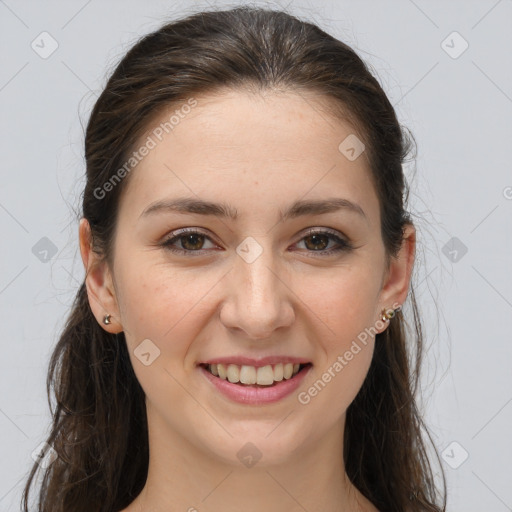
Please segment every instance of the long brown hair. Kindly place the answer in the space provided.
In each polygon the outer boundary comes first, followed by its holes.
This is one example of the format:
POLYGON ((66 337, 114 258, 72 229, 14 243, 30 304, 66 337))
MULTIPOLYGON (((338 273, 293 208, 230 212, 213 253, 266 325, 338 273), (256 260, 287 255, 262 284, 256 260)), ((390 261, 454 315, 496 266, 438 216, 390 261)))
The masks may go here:
MULTIPOLYGON (((353 123, 366 146, 366 154, 380 205, 382 237, 388 258, 396 255, 403 241, 404 227, 413 222, 404 207, 409 193, 402 166, 415 141, 399 123, 386 94, 360 57, 349 47, 314 25, 282 11, 243 6, 232 9, 196 13, 167 24, 139 40, 120 61, 91 112, 85 135, 86 184, 83 196, 83 215, 91 226, 94 251, 112 265, 114 236, 120 195, 132 174, 128 173, 105 193, 104 186, 129 159, 138 140, 146 133, 151 120, 171 104, 183 104, 195 95, 211 93, 222 88, 249 88, 256 91, 275 89, 313 92, 328 100, 334 114, 353 123)), ((124 334, 110 335, 99 325, 90 308, 84 282, 79 289, 68 320, 51 357, 47 381, 48 398, 53 420, 47 442, 59 456, 45 469, 34 463, 22 496, 23 511, 28 512, 29 493, 39 469, 43 473, 37 503, 38 512, 116 512, 128 506, 142 490, 147 477, 149 450, 144 393, 132 369, 124 334)), ((446 480, 436 451, 444 485, 441 504, 423 437, 424 431, 431 438, 415 403, 423 352, 423 331, 412 285, 408 298, 413 317, 409 334, 402 310, 397 312, 387 329, 377 335, 373 361, 360 391, 347 410, 344 443, 345 470, 353 483, 381 512, 444 512, 446 505, 446 480)))

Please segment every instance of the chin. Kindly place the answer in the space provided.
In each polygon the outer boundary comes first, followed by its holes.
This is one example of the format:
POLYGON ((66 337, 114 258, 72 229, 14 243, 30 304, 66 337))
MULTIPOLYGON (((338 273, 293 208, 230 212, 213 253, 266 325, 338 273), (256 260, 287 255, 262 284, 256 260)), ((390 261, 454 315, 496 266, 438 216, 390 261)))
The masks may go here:
POLYGON ((295 439, 283 428, 274 422, 270 428, 267 422, 261 425, 249 425, 245 424, 243 429, 228 428, 234 438, 225 439, 214 446, 208 447, 214 457, 221 459, 223 463, 240 468, 244 466, 250 468, 257 466, 258 468, 276 466, 287 463, 295 456, 298 449, 303 445, 305 440, 295 439))

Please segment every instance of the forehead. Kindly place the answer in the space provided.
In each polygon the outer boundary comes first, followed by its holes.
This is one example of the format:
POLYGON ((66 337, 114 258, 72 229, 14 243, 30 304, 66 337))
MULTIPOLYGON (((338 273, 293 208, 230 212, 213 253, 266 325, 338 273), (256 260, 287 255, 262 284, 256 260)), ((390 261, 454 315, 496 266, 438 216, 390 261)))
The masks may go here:
POLYGON ((313 94, 274 92, 257 94, 240 91, 226 90, 215 94, 193 97, 174 104, 154 116, 136 147, 146 144, 150 149, 133 171, 123 195, 121 207, 129 202, 131 212, 139 214, 152 201, 186 195, 196 195, 208 200, 222 200, 234 205, 242 215, 247 207, 257 204, 275 205, 278 209, 299 198, 317 199, 327 194, 343 196, 362 205, 369 217, 378 210, 378 201, 374 191, 365 151, 357 158, 351 161, 340 149, 340 144, 348 138, 356 135, 352 124, 334 117, 330 111, 328 101, 313 94))

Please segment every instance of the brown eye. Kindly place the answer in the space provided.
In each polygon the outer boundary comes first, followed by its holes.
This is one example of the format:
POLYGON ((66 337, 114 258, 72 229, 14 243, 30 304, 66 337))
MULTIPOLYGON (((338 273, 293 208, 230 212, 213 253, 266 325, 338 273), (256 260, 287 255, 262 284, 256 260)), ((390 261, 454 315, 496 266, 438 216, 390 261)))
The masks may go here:
POLYGON ((189 234, 178 237, 178 239, 181 239, 182 248, 189 250, 200 250, 204 243, 205 236, 201 234, 195 233, 197 234, 189 234))
POLYGON ((175 233, 161 244, 166 249, 172 252, 179 254, 202 255, 206 249, 213 248, 214 245, 208 236, 191 228, 190 230, 182 230, 181 232, 175 233), (204 247, 207 242, 211 243, 211 247, 204 247))
MULTIPOLYGON (((161 244, 166 249, 177 254, 195 256, 199 256, 204 253, 208 248, 216 248, 208 236, 194 229, 188 229, 175 233, 161 244), (211 243, 213 247, 204 247, 205 243, 211 243)), ((333 232, 325 231, 310 232, 297 243, 304 243, 307 253, 318 253, 318 256, 328 256, 343 251, 347 252, 353 248, 351 243, 333 232), (331 241, 335 242, 333 247, 328 248, 331 241)))
POLYGON ((345 240, 333 232, 322 230, 324 231, 311 232, 307 233, 298 243, 304 243, 307 253, 318 253, 318 256, 328 256, 343 251, 347 252, 353 248, 352 244, 347 240, 345 240), (337 242, 334 246, 328 247, 331 241, 337 242))
POLYGON ((324 250, 328 246, 330 237, 324 234, 314 234, 308 236, 304 238, 306 247, 313 250, 324 250))

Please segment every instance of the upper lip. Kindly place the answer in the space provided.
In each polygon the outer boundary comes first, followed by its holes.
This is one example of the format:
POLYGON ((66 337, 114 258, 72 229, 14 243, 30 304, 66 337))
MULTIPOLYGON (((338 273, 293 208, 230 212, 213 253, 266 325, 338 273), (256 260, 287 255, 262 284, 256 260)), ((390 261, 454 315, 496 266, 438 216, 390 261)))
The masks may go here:
POLYGON ((247 366, 262 367, 268 365, 278 364, 280 363, 305 364, 310 363, 310 361, 301 357, 281 356, 268 356, 260 358, 254 358, 242 356, 228 356, 226 357, 219 357, 200 362, 199 364, 234 364, 240 366, 246 365, 247 366))

